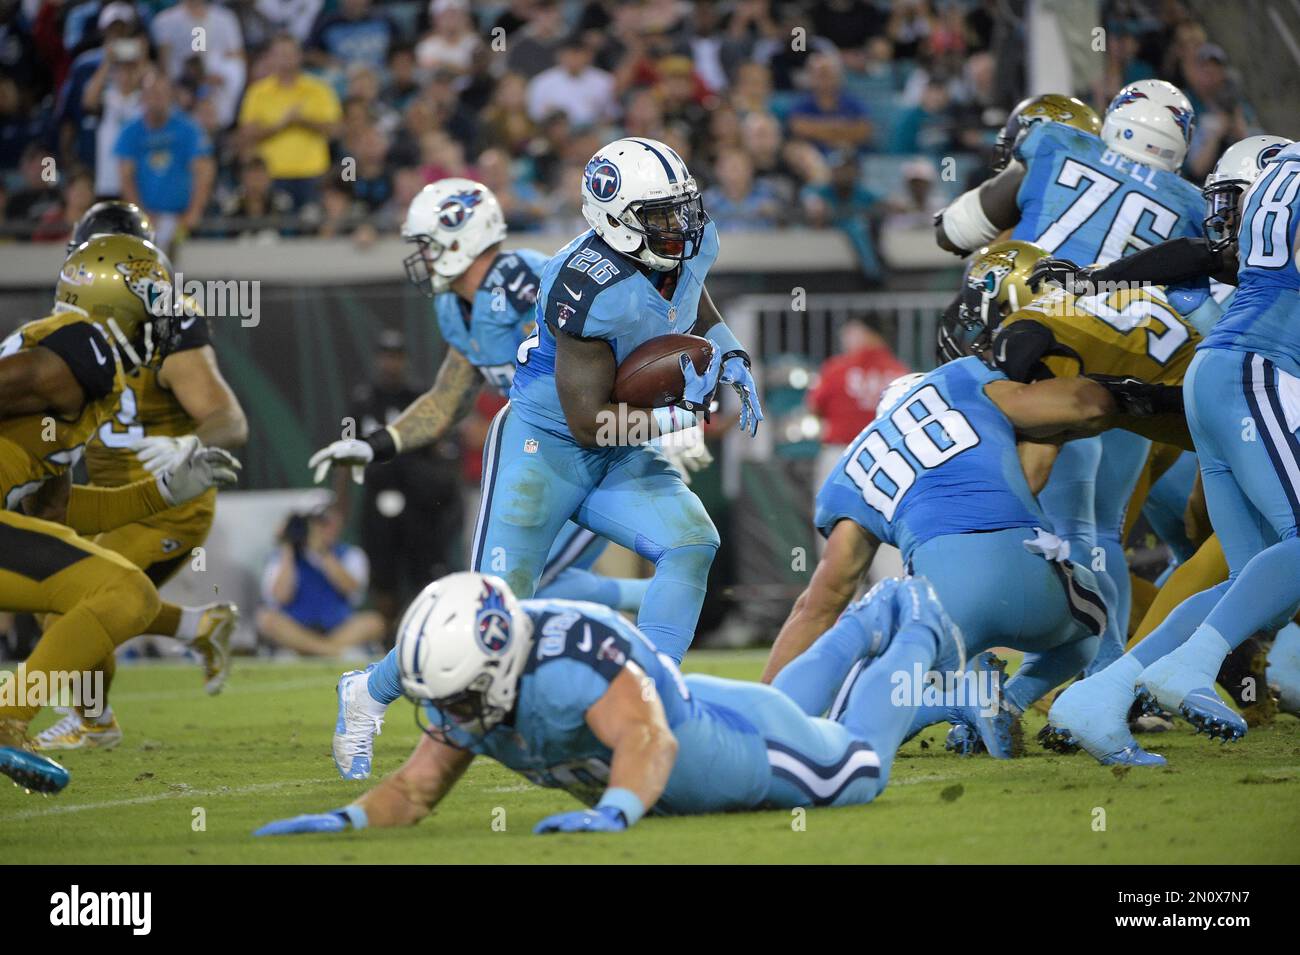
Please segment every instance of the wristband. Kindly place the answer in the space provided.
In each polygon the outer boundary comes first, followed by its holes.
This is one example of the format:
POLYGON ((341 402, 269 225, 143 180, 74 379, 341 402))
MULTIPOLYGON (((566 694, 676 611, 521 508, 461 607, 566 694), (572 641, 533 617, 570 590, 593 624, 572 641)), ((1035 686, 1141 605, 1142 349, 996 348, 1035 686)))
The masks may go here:
POLYGON ((356 804, 352 804, 336 811, 345 818, 346 818, 353 829, 358 830, 367 828, 368 824, 368 816, 365 810, 360 806, 356 804))
POLYGON ((738 356, 743 359, 748 368, 751 364, 750 357, 732 331, 724 323, 718 322, 706 332, 705 337, 721 350, 723 356, 720 364, 724 365, 730 358, 738 356))
POLYGON ((595 808, 599 810, 608 808, 616 810, 622 813, 629 827, 635 824, 645 814, 645 808, 638 796, 627 788, 609 787, 605 792, 595 808))
POLYGON ((395 431, 390 427, 386 427, 368 434, 362 440, 373 449, 375 463, 381 463, 394 459, 400 452, 400 443, 395 431))

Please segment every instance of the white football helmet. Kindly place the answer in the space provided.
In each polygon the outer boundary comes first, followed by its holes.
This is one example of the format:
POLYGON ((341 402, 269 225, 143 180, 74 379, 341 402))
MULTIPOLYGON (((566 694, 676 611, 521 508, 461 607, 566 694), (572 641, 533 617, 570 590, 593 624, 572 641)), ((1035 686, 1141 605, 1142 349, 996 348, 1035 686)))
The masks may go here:
POLYGON ((889 412, 908 392, 925 377, 923 372, 905 374, 891 381, 884 389, 878 402, 874 416, 879 419, 889 412))
POLYGON ((418 250, 404 260, 408 278, 429 297, 447 291, 451 283, 463 273, 483 251, 502 241, 506 236, 505 219, 498 201, 490 189, 481 183, 463 178, 447 178, 425 186, 411 202, 402 229, 403 240, 418 243, 418 250))
POLYGON ((429 584, 410 605, 399 624, 396 647, 403 690, 412 700, 430 702, 443 714, 442 736, 455 729, 481 736, 500 722, 514 708, 519 682, 532 646, 532 622, 504 581, 498 577, 472 572, 457 572, 429 584))
POLYGON ((1108 148, 1135 161, 1173 172, 1178 171, 1184 160, 1192 135, 1195 113, 1187 97, 1174 85, 1161 80, 1148 79, 1134 82, 1124 87, 1112 100, 1105 113, 1101 136, 1108 148))
POLYGON ((1205 230, 1212 249, 1219 252, 1235 240, 1240 214, 1239 199, 1260 174, 1264 166, 1293 142, 1289 139, 1270 135, 1256 135, 1240 140, 1226 150, 1206 179, 1202 192, 1206 202, 1205 230))
POLYGON ((698 188, 678 153, 660 141, 640 138, 622 138, 600 149, 586 165, 582 185, 582 213, 595 232, 612 248, 658 271, 670 271, 698 253, 704 228, 708 221, 698 188))

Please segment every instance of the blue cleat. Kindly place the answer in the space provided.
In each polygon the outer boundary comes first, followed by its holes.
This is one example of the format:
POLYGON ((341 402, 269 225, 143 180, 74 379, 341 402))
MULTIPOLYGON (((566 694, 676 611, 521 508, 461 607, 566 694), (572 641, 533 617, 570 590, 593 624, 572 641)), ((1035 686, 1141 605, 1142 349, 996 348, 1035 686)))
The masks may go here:
POLYGON ((942 672, 960 673, 965 670, 967 661, 965 642, 959 627, 950 619, 932 586, 925 577, 911 576, 900 580, 895 594, 896 624, 897 629, 913 624, 925 627, 935 635, 938 642, 933 669, 942 672))
POLYGON ((1279 630, 1269 654, 1266 675, 1268 684, 1277 693, 1279 710, 1300 718, 1300 627, 1293 622, 1279 630))
POLYGON ((962 685, 969 694, 973 682, 975 699, 972 703, 951 706, 949 720, 953 725, 945 742, 945 749, 966 756, 986 751, 996 759, 1011 759, 1024 755, 1023 727, 1020 716, 1002 696, 1001 689, 1005 681, 1005 661, 986 651, 971 659, 962 685), (985 693, 983 674, 989 674, 988 682, 992 682, 992 693, 985 693))
POLYGON ((1045 749, 1069 755, 1082 749, 1104 765, 1158 766, 1167 764, 1162 756, 1145 752, 1130 733, 1127 717, 1133 701, 1132 687, 1114 664, 1087 678, 1073 684, 1057 697, 1050 709, 1047 724, 1038 734, 1038 740, 1045 749))
POLYGON ((342 779, 365 780, 372 774, 373 738, 381 733, 385 708, 370 697, 367 685, 369 673, 379 664, 372 664, 363 670, 351 671, 340 676, 336 692, 338 703, 336 724, 332 744, 332 752, 337 771, 342 779))
POLYGON ((30 792, 49 794, 58 793, 67 786, 70 776, 65 767, 47 757, 17 747, 0 746, 0 774, 8 777, 17 785, 30 792))
POLYGON ((902 578, 887 578, 878 582, 864 595, 845 609, 838 620, 836 626, 852 627, 859 647, 858 658, 869 658, 884 652, 897 628, 896 602, 895 596, 902 582, 902 578))
POLYGON ((1213 687, 1215 680, 1214 673, 1207 676, 1199 670, 1182 662, 1178 649, 1154 662, 1137 679, 1137 693, 1144 710, 1149 712, 1157 706, 1180 714, 1200 732, 1227 742, 1238 740, 1246 734, 1247 726, 1245 720, 1220 699, 1213 687))

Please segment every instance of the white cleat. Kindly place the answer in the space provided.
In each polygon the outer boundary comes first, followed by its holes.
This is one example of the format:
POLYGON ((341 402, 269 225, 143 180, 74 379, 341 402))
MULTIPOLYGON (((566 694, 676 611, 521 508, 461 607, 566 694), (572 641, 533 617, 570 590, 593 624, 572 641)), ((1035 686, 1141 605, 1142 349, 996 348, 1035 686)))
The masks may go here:
POLYGON ((66 716, 35 736, 32 741, 37 751, 46 751, 88 749, 111 749, 121 742, 123 733, 114 717, 107 724, 85 721, 80 714, 73 712, 66 716))
POLYGON ((237 606, 231 603, 215 603, 202 608, 203 612, 200 622, 198 635, 190 644, 190 648, 200 655, 205 677, 204 690, 208 695, 215 695, 221 692, 229 675, 230 657, 230 641, 239 621, 239 612, 237 606))
POLYGON ((332 746, 334 762, 341 779, 365 780, 369 778, 372 770, 374 737, 381 734, 385 708, 370 697, 367 687, 368 675, 378 664, 372 664, 363 670, 350 671, 341 676, 337 685, 338 711, 332 746))

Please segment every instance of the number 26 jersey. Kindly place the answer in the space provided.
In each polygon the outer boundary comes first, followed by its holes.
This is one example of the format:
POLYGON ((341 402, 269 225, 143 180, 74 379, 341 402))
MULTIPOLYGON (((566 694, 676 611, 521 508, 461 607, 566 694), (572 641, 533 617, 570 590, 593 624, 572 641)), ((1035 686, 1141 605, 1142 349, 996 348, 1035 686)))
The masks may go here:
POLYGON ((988 382, 1007 378, 972 356, 945 364, 929 373, 861 433, 839 460, 816 497, 815 526, 826 537, 840 520, 853 521, 879 540, 899 548, 906 562, 917 545, 939 536, 1045 525, 1045 521, 1027 484, 1018 458, 1015 428, 982 390, 988 382))

